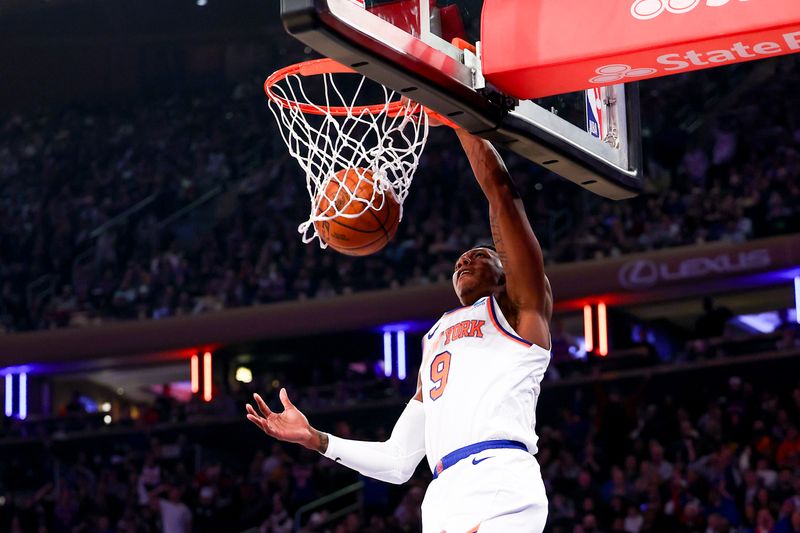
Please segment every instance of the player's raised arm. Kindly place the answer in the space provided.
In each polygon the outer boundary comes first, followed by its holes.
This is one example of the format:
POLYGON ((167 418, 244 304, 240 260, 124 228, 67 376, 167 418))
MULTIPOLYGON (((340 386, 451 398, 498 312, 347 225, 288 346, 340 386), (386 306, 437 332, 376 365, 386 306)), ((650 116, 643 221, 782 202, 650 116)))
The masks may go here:
POLYGON ((500 156, 489 142, 459 129, 457 133, 479 184, 489 202, 491 230, 497 252, 505 273, 507 294, 512 311, 516 314, 515 328, 522 337, 549 350, 550 344, 548 324, 552 307, 552 296, 550 286, 545 276, 542 250, 526 215, 523 203, 500 156))
POLYGON ((290 401, 285 389, 281 389, 279 396, 284 409, 281 413, 272 412, 259 394, 253 394, 259 412, 247 403, 247 418, 265 433, 279 440, 296 443, 320 453, 369 477, 392 483, 400 484, 408 480, 425 454, 424 423, 424 411, 421 401, 412 398, 395 425, 389 440, 382 442, 368 442, 342 439, 314 429, 303 414, 290 401))

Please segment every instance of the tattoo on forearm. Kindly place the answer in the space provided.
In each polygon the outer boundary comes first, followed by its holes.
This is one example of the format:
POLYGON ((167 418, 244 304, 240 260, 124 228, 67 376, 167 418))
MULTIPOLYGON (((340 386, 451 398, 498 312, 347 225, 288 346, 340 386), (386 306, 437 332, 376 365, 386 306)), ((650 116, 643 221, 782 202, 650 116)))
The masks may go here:
POLYGON ((470 139, 471 144, 468 149, 468 157, 474 164, 473 169, 480 183, 487 177, 491 176, 496 185, 507 185, 512 197, 516 199, 521 197, 502 159, 495 148, 489 143, 479 139, 470 139))
POLYGON ((498 257, 505 271, 506 275, 508 275, 510 266, 509 261, 507 261, 508 256, 505 247, 497 214, 490 208, 490 227, 498 257))
POLYGON ((319 440, 319 447, 316 449, 321 453, 325 453, 328 447, 329 438, 327 434, 317 431, 317 433, 319 440))

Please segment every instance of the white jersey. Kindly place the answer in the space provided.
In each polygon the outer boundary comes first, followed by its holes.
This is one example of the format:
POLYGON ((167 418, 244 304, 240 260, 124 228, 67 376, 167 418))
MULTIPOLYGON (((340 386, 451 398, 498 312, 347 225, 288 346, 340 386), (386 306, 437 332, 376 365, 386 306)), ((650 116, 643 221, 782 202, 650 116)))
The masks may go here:
POLYGON ((423 357, 421 371, 423 404, 425 411, 425 434, 427 459, 432 470, 442 457, 459 448, 486 440, 503 439, 518 441, 526 445, 531 454, 536 454, 535 412, 541 382, 550 360, 550 351, 519 338, 504 317, 494 297, 483 297, 473 305, 446 312, 423 338, 423 357))

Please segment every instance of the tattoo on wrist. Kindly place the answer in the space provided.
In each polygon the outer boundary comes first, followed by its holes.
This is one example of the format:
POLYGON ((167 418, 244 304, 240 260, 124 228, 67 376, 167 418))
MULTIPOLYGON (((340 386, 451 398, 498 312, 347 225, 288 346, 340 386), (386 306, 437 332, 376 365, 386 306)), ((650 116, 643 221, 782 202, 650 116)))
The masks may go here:
POLYGON ((329 438, 327 434, 319 431, 315 430, 318 437, 319 443, 317 450, 320 453, 325 453, 328 447, 329 438))

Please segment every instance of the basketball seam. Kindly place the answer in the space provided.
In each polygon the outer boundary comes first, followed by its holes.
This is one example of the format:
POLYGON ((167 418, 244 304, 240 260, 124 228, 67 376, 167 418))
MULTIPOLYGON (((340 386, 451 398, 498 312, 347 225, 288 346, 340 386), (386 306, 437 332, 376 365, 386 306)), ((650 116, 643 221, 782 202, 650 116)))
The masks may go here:
MULTIPOLYGON (((370 209, 369 212, 379 225, 380 229, 383 231, 388 243, 389 237, 389 236, 384 225, 385 223, 380 220, 375 213, 374 210, 370 209)), ((391 208, 392 207, 387 205, 387 213, 389 212, 391 208)), ((384 201, 388 201, 385 199, 384 197, 384 201)), ((388 214, 387 214, 387 218, 388 218, 388 214)))
MULTIPOLYGON (((356 232, 365 233, 374 233, 378 232, 378 229, 366 230, 360 229, 346 224, 341 222, 340 219, 341 215, 325 220, 332 223, 340 225, 345 228, 356 232)), ((320 223, 325 221, 319 220, 314 223, 320 223)))
MULTIPOLYGON (((347 247, 337 246, 337 248, 345 250, 357 250, 368 247, 375 244, 375 243, 384 238, 384 237, 381 236, 370 242, 369 243, 353 247, 347 247)), ((329 243, 328 244, 330 246, 334 246, 329 243)))
MULTIPOLYGON (((397 211, 393 226, 391 226, 391 230, 385 229, 387 232, 387 237, 390 241, 394 237, 394 233, 395 233, 399 226, 400 220, 400 209, 399 204, 396 204, 397 211)), ((389 218, 388 213, 387 215, 387 221, 389 218)))

